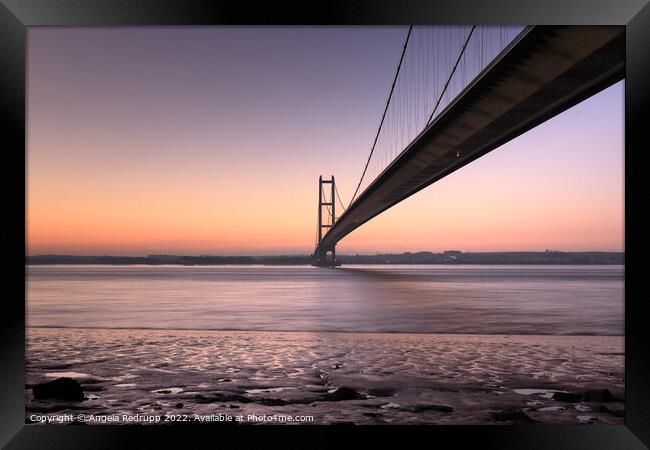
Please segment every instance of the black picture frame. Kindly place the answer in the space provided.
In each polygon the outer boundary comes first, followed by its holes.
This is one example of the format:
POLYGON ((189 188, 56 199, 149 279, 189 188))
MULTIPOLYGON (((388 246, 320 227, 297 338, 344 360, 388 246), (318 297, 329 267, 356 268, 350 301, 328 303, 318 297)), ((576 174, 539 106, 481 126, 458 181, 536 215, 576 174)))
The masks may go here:
POLYGON ((625 133, 625 239, 626 243, 625 314, 625 363, 626 417, 624 426, 600 425, 488 426, 409 427, 395 426, 348 427, 345 434, 363 439, 365 447, 391 439, 418 438, 433 445, 447 440, 457 448, 469 444, 483 448, 554 448, 632 449, 650 447, 650 373, 647 362, 650 354, 642 287, 644 267, 641 261, 645 249, 637 244, 646 225, 641 181, 643 167, 640 159, 646 151, 650 84, 650 7, 647 0, 612 2, 608 0, 503 0, 496 2, 477 0, 412 0, 397 2, 389 0, 306 2, 299 4, 268 2, 259 5, 232 1, 101 0, 0 0, 0 114, 2 126, 5 196, 4 221, 10 228, 2 235, 7 285, 13 287, 2 302, 2 347, 0 367, 3 377, 0 399, 0 445, 6 448, 126 448, 134 442, 146 443, 146 448, 173 445, 184 446, 198 438, 216 446, 231 438, 243 444, 250 437, 262 438, 267 443, 319 445, 341 441, 340 427, 308 426, 293 427, 145 426, 95 426, 25 425, 24 411, 25 327, 25 232, 26 72, 27 26, 95 26, 256 24, 305 25, 328 24, 354 25, 365 24, 519 24, 626 25, 625 133))

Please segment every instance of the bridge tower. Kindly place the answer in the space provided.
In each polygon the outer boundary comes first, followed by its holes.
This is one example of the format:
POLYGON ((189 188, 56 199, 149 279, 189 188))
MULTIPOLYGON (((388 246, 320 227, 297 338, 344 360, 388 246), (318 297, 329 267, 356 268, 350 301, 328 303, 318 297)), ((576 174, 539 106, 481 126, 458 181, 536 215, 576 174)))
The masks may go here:
POLYGON ((323 179, 322 174, 319 178, 318 222, 318 236, 316 249, 313 258, 312 265, 326 267, 333 267, 341 264, 336 259, 335 244, 327 247, 321 245, 324 231, 332 227, 336 220, 335 207, 335 197, 336 193, 335 180, 334 176, 331 176, 331 179, 323 179), (329 184, 330 189, 329 202, 328 200, 324 186, 329 184), (325 206, 325 214, 322 213, 325 206))

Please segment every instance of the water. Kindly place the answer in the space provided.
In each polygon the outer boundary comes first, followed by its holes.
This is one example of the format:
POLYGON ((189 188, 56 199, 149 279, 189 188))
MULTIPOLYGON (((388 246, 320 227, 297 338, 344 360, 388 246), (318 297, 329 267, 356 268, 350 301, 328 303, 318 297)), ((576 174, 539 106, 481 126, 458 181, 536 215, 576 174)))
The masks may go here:
POLYGON ((335 269, 293 266, 28 266, 27 271, 27 326, 63 327, 320 331, 401 332, 498 334, 581 334, 624 335, 624 266, 347 266, 335 269))

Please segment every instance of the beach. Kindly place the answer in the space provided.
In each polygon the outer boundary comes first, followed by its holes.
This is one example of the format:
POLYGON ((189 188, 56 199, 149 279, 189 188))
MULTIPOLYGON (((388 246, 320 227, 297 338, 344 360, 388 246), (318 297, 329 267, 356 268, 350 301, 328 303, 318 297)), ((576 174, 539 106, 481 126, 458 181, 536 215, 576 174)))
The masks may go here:
POLYGON ((48 418, 85 416, 85 423, 158 423, 181 421, 253 424, 299 423, 322 424, 510 424, 541 423, 624 424, 624 336, 389 333, 309 332, 52 328, 30 327, 26 329, 27 352, 25 398, 27 423, 44 423, 48 418), (85 398, 79 401, 33 398, 34 385, 65 377, 79 381, 85 398))

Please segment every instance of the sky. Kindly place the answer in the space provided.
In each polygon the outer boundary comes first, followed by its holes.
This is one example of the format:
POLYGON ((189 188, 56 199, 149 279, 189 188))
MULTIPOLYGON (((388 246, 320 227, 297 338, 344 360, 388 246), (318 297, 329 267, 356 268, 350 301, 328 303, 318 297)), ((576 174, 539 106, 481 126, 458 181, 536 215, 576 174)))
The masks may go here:
MULTIPOLYGON (((335 175, 339 191, 346 205, 355 189, 374 137, 406 34, 406 27, 362 27, 28 28, 27 112, 27 254, 125 255, 168 254, 304 254, 314 251, 319 175, 335 175)), ((338 253, 361 253, 458 250, 467 251, 624 251, 624 82, 620 82, 440 180, 363 225, 338 243, 338 253)))

